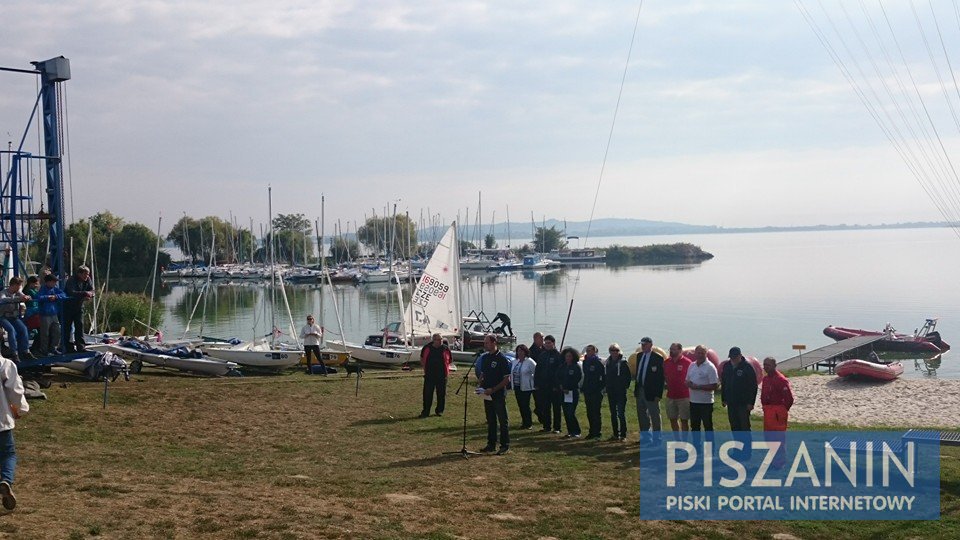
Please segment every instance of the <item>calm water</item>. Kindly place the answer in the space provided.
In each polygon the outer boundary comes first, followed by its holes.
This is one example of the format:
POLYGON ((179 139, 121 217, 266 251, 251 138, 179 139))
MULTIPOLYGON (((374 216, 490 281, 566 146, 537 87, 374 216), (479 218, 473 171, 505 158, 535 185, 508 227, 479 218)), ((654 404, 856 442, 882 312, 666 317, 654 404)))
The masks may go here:
MULTIPOLYGON (((525 343, 536 328, 560 339, 571 300, 575 303, 565 342, 578 347, 594 342, 602 348, 614 341, 631 348, 646 334, 664 349, 672 340, 688 344, 704 343, 722 353, 735 344, 750 356, 792 357, 792 344, 806 344, 809 350, 832 342, 821 333, 826 324, 877 329, 890 321, 899 331, 912 332, 927 317, 941 317, 939 328, 946 341, 960 346, 960 289, 953 280, 960 263, 960 241, 950 229, 900 230, 597 238, 588 243, 596 246, 691 242, 716 255, 702 265, 568 269, 536 274, 468 274, 463 281, 464 310, 481 308, 492 317, 498 310, 511 314, 514 330, 525 343)), ((269 332, 270 289, 256 284, 216 285, 207 299, 204 335, 249 337, 269 332)), ((395 285, 337 285, 334 290, 348 340, 359 340, 382 327, 386 319, 398 320, 395 285)), ((291 286, 287 292, 296 324, 301 324, 307 313, 321 313, 329 332, 338 332, 331 296, 318 286, 291 286)), ((181 335, 197 298, 199 285, 166 284, 161 298, 168 309, 164 326, 169 337, 181 335)), ((905 362, 908 377, 933 376, 960 379, 960 367, 950 353, 936 363, 905 362)), ((285 331, 289 325, 281 299, 276 313, 285 331)), ((199 331, 204 305, 201 301, 190 335, 199 331)))

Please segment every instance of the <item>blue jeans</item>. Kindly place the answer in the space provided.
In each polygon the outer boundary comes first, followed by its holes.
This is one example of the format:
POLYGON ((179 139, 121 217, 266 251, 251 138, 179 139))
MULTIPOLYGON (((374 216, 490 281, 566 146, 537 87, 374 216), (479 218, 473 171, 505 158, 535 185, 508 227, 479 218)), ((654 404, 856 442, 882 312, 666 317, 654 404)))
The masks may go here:
POLYGON ((28 331, 23 321, 18 318, 1 318, 0 324, 7 334, 9 348, 13 351, 20 353, 27 351, 29 347, 29 342, 28 331))
POLYGON ((14 474, 17 460, 14 443, 13 430, 0 431, 0 480, 5 481, 12 485, 14 481, 14 474))

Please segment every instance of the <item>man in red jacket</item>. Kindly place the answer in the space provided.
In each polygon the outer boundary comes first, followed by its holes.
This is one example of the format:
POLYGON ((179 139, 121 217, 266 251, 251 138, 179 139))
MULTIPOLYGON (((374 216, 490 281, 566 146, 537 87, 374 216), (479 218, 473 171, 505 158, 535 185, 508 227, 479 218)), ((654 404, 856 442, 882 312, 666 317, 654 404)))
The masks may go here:
POLYGON ((776 441, 781 443, 774 460, 773 466, 780 469, 785 463, 785 433, 788 422, 788 412, 794 402, 794 398, 790 382, 782 373, 777 370, 777 360, 772 357, 766 357, 763 362, 763 368, 766 374, 762 381, 761 400, 764 416, 764 432, 776 432, 776 434, 766 438, 771 441, 776 441))
POLYGON ((422 348, 420 357, 424 375, 423 398, 423 407, 419 418, 428 418, 435 391, 437 398, 437 407, 435 411, 437 416, 442 416, 445 406, 445 398, 447 379, 450 364, 452 360, 452 354, 449 349, 442 341, 442 337, 438 332, 432 335, 432 341, 422 348))

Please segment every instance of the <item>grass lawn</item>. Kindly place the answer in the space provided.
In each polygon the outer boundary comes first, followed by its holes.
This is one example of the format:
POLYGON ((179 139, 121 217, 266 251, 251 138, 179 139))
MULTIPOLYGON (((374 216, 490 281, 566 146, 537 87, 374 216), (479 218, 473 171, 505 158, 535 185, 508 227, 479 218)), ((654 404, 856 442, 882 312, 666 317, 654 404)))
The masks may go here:
MULTIPOLYGON (((780 532, 803 538, 960 538, 960 451, 945 448, 942 453, 942 521, 936 522, 645 522, 638 520, 638 445, 563 439, 551 434, 513 430, 512 452, 506 456, 483 456, 468 460, 440 453, 459 450, 463 401, 449 389, 446 416, 420 420, 421 380, 417 374, 369 372, 355 398, 353 378, 291 375, 234 379, 200 379, 147 370, 130 381, 112 384, 109 409, 102 410, 102 385, 61 376, 70 385, 48 389, 49 402, 31 402, 32 412, 18 423, 17 511, 0 516, 0 535, 19 538, 300 538, 305 537, 382 538, 769 538, 780 532)), ((467 445, 476 451, 486 443, 480 400, 471 395, 467 445)), ((520 424, 512 394, 508 401, 513 425, 520 424)), ((717 408, 717 429, 727 429, 725 413, 717 408)), ((635 413, 630 415, 631 441, 636 441, 635 413)))

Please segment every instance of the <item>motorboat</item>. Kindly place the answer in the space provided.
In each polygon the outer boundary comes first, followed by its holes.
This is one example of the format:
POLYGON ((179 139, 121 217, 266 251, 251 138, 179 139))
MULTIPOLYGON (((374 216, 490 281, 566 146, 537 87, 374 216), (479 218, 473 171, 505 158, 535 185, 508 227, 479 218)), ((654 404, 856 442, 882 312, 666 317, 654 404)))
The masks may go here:
POLYGON ((549 254, 550 259, 561 263, 568 264, 601 263, 605 262, 606 256, 606 252, 602 250, 590 248, 585 248, 581 249, 557 250, 552 250, 549 254))
POLYGON ((943 341, 940 335, 936 330, 937 318, 927 318, 923 326, 912 334, 897 333, 895 329, 888 323, 883 330, 877 331, 831 326, 826 327, 822 332, 827 336, 838 341, 859 336, 885 336, 885 338, 872 344, 873 350, 878 351, 928 353, 936 354, 945 352, 950 349, 950 345, 943 341))
POLYGON ((836 375, 843 378, 852 377, 861 377, 885 381, 893 380, 901 376, 904 372, 904 368, 901 362, 882 363, 858 359, 851 359, 839 363, 835 368, 836 375))

